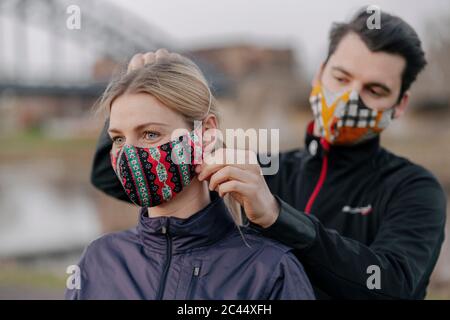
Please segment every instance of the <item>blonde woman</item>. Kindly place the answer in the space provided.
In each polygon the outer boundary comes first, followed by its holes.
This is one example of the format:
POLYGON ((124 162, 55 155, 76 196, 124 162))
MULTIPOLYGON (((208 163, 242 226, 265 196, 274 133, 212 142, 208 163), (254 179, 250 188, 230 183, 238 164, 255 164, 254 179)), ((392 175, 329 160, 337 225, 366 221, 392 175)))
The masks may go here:
POLYGON ((209 89, 204 77, 196 65, 187 58, 175 54, 166 59, 157 60, 137 70, 132 70, 110 84, 101 99, 100 108, 107 111, 109 118, 108 134, 113 142, 111 153, 111 165, 130 200, 140 207, 138 225, 133 229, 105 235, 92 242, 85 250, 78 265, 82 275, 80 289, 66 289, 66 299, 314 299, 313 291, 300 263, 286 246, 263 237, 259 233, 240 224, 238 211, 231 201, 226 202, 215 192, 210 192, 207 182, 198 180, 195 166, 206 146, 214 141, 203 141, 204 133, 218 128, 217 104, 209 89), (194 123, 200 123, 201 127, 194 127, 194 123))

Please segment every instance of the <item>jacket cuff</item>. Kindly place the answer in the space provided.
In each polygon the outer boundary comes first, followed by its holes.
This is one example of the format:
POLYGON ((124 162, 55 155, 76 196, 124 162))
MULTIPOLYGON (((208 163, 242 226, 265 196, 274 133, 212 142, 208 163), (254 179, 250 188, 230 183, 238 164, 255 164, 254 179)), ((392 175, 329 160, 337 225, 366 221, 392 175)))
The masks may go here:
POLYGON ((309 248, 314 242, 316 238, 316 231, 314 221, 304 213, 295 209, 275 195, 275 197, 280 207, 279 215, 274 224, 267 228, 263 228, 252 223, 250 225, 261 232, 265 236, 275 239, 297 250, 303 250, 309 248))

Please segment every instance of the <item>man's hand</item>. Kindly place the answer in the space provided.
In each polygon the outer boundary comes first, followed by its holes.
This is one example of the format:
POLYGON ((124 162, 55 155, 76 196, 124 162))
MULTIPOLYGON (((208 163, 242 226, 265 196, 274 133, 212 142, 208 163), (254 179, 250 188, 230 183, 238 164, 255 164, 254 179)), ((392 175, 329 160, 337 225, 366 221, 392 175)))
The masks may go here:
POLYGON ((156 52, 138 53, 133 56, 129 63, 127 71, 128 73, 138 69, 148 64, 152 64, 156 62, 172 61, 181 60, 181 56, 176 53, 171 53, 166 50, 162 48, 157 50, 156 52))
POLYGON ((196 167, 199 181, 209 180, 209 190, 215 190, 222 197, 226 194, 230 193, 233 198, 240 203, 243 207, 248 218, 252 222, 264 228, 271 226, 278 218, 279 208, 277 201, 270 191, 261 172, 261 168, 257 162, 256 154, 253 151, 225 149, 217 149, 214 154, 221 154, 223 159, 234 159, 234 157, 227 158, 226 155, 236 153, 242 160, 245 156, 245 164, 236 164, 236 161, 220 161, 220 163, 214 163, 210 156, 201 164, 196 167))

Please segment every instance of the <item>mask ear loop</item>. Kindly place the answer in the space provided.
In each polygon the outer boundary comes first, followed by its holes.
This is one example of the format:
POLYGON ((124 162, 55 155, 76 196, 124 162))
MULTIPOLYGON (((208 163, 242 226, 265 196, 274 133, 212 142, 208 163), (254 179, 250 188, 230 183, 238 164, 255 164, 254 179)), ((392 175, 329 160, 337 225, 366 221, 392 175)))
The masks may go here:
POLYGON ((202 130, 203 121, 208 115, 211 109, 212 99, 212 94, 208 84, 205 84, 205 86, 208 91, 209 95, 209 99, 208 108, 206 112, 202 118, 200 119, 202 120, 194 120, 194 124, 193 129, 190 134, 199 136, 198 135, 202 136, 202 130), (198 125, 195 124, 198 122, 198 125))
MULTIPOLYGON (((203 121, 207 117, 210 112, 212 103, 212 94, 210 89, 208 85, 206 84, 205 86, 208 91, 209 95, 208 109, 207 110, 201 119, 203 121)), ((195 127, 194 129, 196 129, 195 127)))
MULTIPOLYGON (((241 227, 238 222, 236 217, 228 210, 227 210, 229 214, 234 222, 236 226, 245 245, 249 248, 251 248, 250 244, 248 243, 242 230, 241 227)), ((206 120, 206 118, 210 112, 212 103, 212 94, 210 89, 208 85, 206 85, 206 87, 209 93, 209 101, 208 108, 205 114, 202 119, 202 120, 201 124, 205 118, 206 120)), ((228 197, 231 197, 231 195, 228 195, 228 197)), ((240 204, 236 204, 239 205, 240 207, 240 204)))
POLYGON ((210 89, 208 85, 206 83, 205 86, 208 91, 209 95, 209 99, 208 108, 203 117, 198 121, 199 123, 199 125, 197 126, 195 126, 195 122, 197 122, 197 120, 194 121, 194 126, 193 130, 194 132, 200 128, 202 126, 203 120, 205 120, 209 113, 210 113, 212 102, 212 94, 210 89))
POLYGON ((206 85, 206 87, 208 91, 209 95, 209 99, 208 108, 202 120, 203 120, 207 117, 210 112, 212 103, 212 94, 210 89, 208 85, 206 85))

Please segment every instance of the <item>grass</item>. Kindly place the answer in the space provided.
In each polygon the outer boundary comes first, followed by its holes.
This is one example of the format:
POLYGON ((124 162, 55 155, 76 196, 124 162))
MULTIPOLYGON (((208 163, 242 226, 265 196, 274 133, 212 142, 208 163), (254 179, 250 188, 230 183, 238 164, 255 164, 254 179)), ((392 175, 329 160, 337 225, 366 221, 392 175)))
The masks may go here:
POLYGON ((53 273, 28 267, 18 266, 11 267, 7 267, 0 267, 0 286, 11 287, 31 287, 40 288, 57 289, 64 290, 65 286, 66 278, 66 274, 57 275, 53 273))
POLYGON ((0 136, 0 145, 2 145, 1 156, 21 155, 26 153, 29 158, 36 155, 48 154, 71 153, 83 151, 94 152, 96 141, 96 137, 57 138, 49 137, 44 135, 38 131, 32 130, 28 131, 6 136, 0 136))

